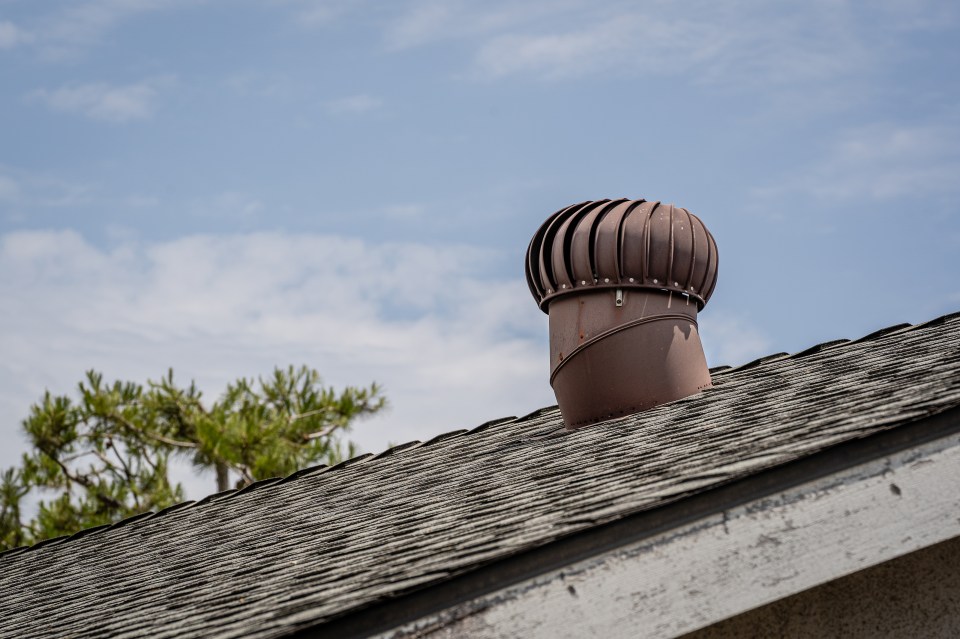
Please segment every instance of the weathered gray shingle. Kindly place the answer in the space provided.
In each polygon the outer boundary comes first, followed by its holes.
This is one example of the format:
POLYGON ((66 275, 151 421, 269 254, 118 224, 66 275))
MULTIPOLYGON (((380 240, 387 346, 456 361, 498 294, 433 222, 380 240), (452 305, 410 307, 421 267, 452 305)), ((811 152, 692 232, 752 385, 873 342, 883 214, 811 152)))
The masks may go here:
POLYGON ((566 434, 556 409, 439 437, 421 445, 406 447, 208 499, 145 518, 0 556, 0 637, 71 636, 276 637, 554 540, 559 537, 660 505, 855 438, 868 436, 960 405, 960 313, 913 327, 898 327, 854 342, 832 343, 714 373, 714 387, 701 394, 640 414, 566 434))

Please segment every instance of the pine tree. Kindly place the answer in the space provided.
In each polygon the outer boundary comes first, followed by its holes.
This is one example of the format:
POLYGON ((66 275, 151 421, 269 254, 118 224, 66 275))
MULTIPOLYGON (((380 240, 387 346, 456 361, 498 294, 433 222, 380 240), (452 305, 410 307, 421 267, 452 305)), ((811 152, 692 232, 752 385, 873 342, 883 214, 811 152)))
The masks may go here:
POLYGON ((22 424, 33 450, 23 455, 21 465, 0 473, 0 550, 76 532, 83 528, 111 523, 139 513, 159 510, 184 500, 183 487, 170 481, 169 470, 171 458, 186 458, 199 468, 215 471, 218 492, 229 489, 232 477, 237 488, 267 477, 287 475, 303 467, 320 463, 334 464, 355 454, 354 444, 341 441, 355 419, 381 411, 386 402, 376 383, 367 388, 348 387, 339 392, 323 385, 318 372, 305 366, 297 369, 291 366, 259 380, 241 379, 229 385, 219 400, 206 407, 194 382, 183 388, 175 384, 172 370, 158 382, 148 381, 146 387, 132 382, 104 383, 102 374, 90 370, 79 386, 79 401, 46 392, 22 424), (34 517, 24 520, 24 504, 38 500, 34 517))

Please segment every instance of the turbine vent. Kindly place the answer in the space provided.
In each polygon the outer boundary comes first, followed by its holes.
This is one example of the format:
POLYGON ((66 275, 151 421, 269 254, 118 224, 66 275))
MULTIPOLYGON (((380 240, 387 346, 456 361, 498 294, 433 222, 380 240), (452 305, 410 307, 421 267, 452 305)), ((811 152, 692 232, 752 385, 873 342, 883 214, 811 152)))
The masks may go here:
POLYGON ((551 381, 568 429, 639 411, 697 392, 711 383, 697 329, 697 315, 711 297, 717 282, 718 254, 715 240, 699 218, 680 207, 643 200, 594 200, 569 206, 551 215, 537 230, 528 248, 525 265, 527 283, 538 306, 550 316, 551 381))

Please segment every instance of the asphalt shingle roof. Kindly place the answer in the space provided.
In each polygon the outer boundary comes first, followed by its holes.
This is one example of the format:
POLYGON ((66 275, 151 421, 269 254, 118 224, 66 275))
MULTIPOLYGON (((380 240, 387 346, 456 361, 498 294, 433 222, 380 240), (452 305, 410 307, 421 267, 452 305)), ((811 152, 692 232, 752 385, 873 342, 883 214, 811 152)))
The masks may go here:
POLYGON ((278 637, 596 525, 649 509, 830 447, 960 406, 960 313, 918 325, 893 327, 852 342, 830 342, 793 355, 779 354, 737 368, 714 371, 714 387, 700 394, 643 413, 567 433, 555 408, 393 449, 328 468, 306 470, 282 480, 272 480, 108 527, 0 555, 0 637, 76 636, 153 637, 278 637))

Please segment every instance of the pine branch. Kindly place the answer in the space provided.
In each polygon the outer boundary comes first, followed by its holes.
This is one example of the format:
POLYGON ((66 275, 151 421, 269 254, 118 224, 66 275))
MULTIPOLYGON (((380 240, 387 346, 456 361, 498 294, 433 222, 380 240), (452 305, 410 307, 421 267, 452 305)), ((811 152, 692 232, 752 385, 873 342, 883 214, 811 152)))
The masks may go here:
POLYGON ((123 509, 123 504, 113 498, 103 494, 97 490, 95 485, 84 475, 74 475, 69 470, 59 459, 49 453, 45 453, 49 457, 58 465, 67 479, 76 483, 93 492, 97 499, 111 507, 119 509, 123 509))
POLYGON ((123 426, 131 432, 135 434, 140 434, 155 441, 176 447, 193 449, 198 447, 196 443, 172 439, 151 432, 144 428, 139 428, 121 415, 111 412, 104 416, 123 426))

